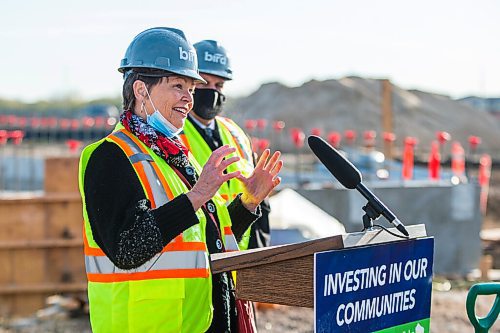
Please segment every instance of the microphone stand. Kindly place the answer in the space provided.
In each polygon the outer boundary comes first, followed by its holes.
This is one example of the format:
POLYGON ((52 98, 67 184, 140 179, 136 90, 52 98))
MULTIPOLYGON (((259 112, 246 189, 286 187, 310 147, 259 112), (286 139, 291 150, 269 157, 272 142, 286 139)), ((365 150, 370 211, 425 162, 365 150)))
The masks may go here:
POLYGON ((404 226, 394 214, 361 182, 355 187, 369 202, 362 208, 366 213, 366 217, 367 218, 363 217, 363 223, 366 228, 373 228, 373 220, 375 220, 381 215, 387 218, 387 220, 395 226, 401 233, 407 237, 409 236, 408 232, 404 226))
POLYGON ((372 205, 369 200, 366 205, 362 207, 363 211, 365 211, 365 213, 362 218, 364 227, 363 231, 371 231, 375 230, 373 221, 378 219, 381 215, 372 205))

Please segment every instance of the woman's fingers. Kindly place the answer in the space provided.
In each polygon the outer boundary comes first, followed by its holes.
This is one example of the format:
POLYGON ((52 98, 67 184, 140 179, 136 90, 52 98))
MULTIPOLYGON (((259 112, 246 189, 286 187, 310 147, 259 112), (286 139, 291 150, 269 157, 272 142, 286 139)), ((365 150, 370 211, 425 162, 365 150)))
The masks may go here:
POLYGON ((221 183, 223 183, 233 178, 238 178, 238 180, 241 175, 241 171, 234 171, 236 172, 227 173, 229 174, 225 174, 222 176, 223 182, 221 183))
POLYGON ((215 167, 218 167, 219 165, 226 156, 236 151, 236 148, 232 147, 229 146, 229 145, 225 145, 217 149, 212 153, 207 162, 208 163, 213 163, 215 167))
POLYGON ((270 150, 266 149, 260 157, 255 167, 254 171, 249 177, 245 177, 239 170, 233 172, 223 173, 231 165, 238 161, 241 157, 233 155, 229 158, 228 156, 236 151, 236 149, 226 145, 214 151, 207 162, 205 166, 199 181, 203 178, 204 186, 211 196, 217 191, 222 184, 233 178, 237 178, 244 184, 245 188, 246 197, 251 198, 251 203, 259 202, 267 196, 271 190, 281 183, 281 179, 278 175, 283 166, 283 161, 280 160, 281 154, 278 150, 271 156, 270 150))
POLYGON ((241 174, 236 177, 236 178, 241 181, 241 182, 246 183, 246 182, 248 178, 244 176, 244 175, 240 173, 241 174))
POLYGON ((266 149, 262 154, 257 163, 254 169, 263 168, 270 154, 270 150, 268 149, 266 149))
POLYGON ((280 151, 276 151, 269 160, 269 161, 265 167, 264 168, 265 170, 270 171, 274 168, 277 162, 281 155, 280 151))
POLYGON ((229 154, 235 151, 228 146, 223 146, 224 149, 218 149, 212 154, 204 168, 205 173, 203 171, 199 178, 203 177, 208 183, 218 187, 229 179, 233 178, 240 174, 240 171, 230 173, 231 176, 228 179, 228 174, 223 173, 227 168, 227 167, 236 162, 241 158, 239 156, 235 156, 228 158, 223 158, 229 154))
POLYGON ((270 171, 271 175, 276 176, 281 170, 283 166, 283 161, 281 160, 279 160, 273 167, 270 171))
POLYGON ((273 179, 273 185, 274 187, 278 186, 281 182, 281 177, 277 177, 273 179))
POLYGON ((240 158, 239 156, 235 156, 227 159, 225 159, 219 164, 218 168, 220 172, 224 171, 228 166, 240 160, 240 158))

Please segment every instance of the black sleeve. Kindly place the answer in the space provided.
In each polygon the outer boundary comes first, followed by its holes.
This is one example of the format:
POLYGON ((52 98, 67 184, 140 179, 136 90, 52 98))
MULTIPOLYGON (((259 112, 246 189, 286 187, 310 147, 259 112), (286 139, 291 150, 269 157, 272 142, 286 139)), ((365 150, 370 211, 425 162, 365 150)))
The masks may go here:
POLYGON ((228 209, 232 224, 231 228, 234 235, 237 241, 239 242, 246 230, 250 227, 253 222, 262 216, 260 204, 257 208, 255 213, 251 212, 244 207, 241 201, 241 193, 229 204, 228 209))
POLYGON ((128 159, 118 146, 109 142, 103 142, 93 153, 88 163, 84 177, 84 184, 85 202, 90 224, 95 241, 104 252, 117 267, 127 269, 138 267, 150 259, 175 237, 198 222, 193 206, 186 195, 180 195, 164 205, 155 209, 151 209, 150 202, 146 198, 138 177, 128 159))

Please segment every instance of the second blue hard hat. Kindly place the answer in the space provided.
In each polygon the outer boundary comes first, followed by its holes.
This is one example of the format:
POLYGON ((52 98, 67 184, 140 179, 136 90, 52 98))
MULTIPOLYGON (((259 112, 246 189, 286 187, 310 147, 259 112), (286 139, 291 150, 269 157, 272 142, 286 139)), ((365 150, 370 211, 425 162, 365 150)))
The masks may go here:
POLYGON ((204 40, 194 44, 198 58, 199 72, 218 76, 228 80, 233 80, 233 73, 229 57, 225 48, 216 41, 212 40, 204 40))

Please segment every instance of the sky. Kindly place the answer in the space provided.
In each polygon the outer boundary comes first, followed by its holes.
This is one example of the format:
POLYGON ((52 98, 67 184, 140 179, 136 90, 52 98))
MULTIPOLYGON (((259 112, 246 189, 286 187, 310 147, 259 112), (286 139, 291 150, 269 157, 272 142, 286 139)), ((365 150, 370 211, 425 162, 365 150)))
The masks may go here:
POLYGON ((233 97, 250 95, 263 83, 280 82, 288 86, 298 86, 310 80, 338 79, 350 75, 372 78, 387 78, 400 87, 444 94, 456 98, 472 95, 500 98, 500 0, 422 0, 418 1, 384 0, 307 0, 301 1, 259 0, 151 1, 107 0, 64 1, 60 0, 2 0, 0 7, 0 59, 3 65, 0 75, 0 98, 21 100, 27 102, 68 97, 87 99, 120 96, 123 77, 116 71, 128 45, 139 32, 154 26, 174 27, 183 30, 192 43, 205 39, 219 40, 229 52, 233 64, 234 80, 226 84, 226 94, 233 97))

